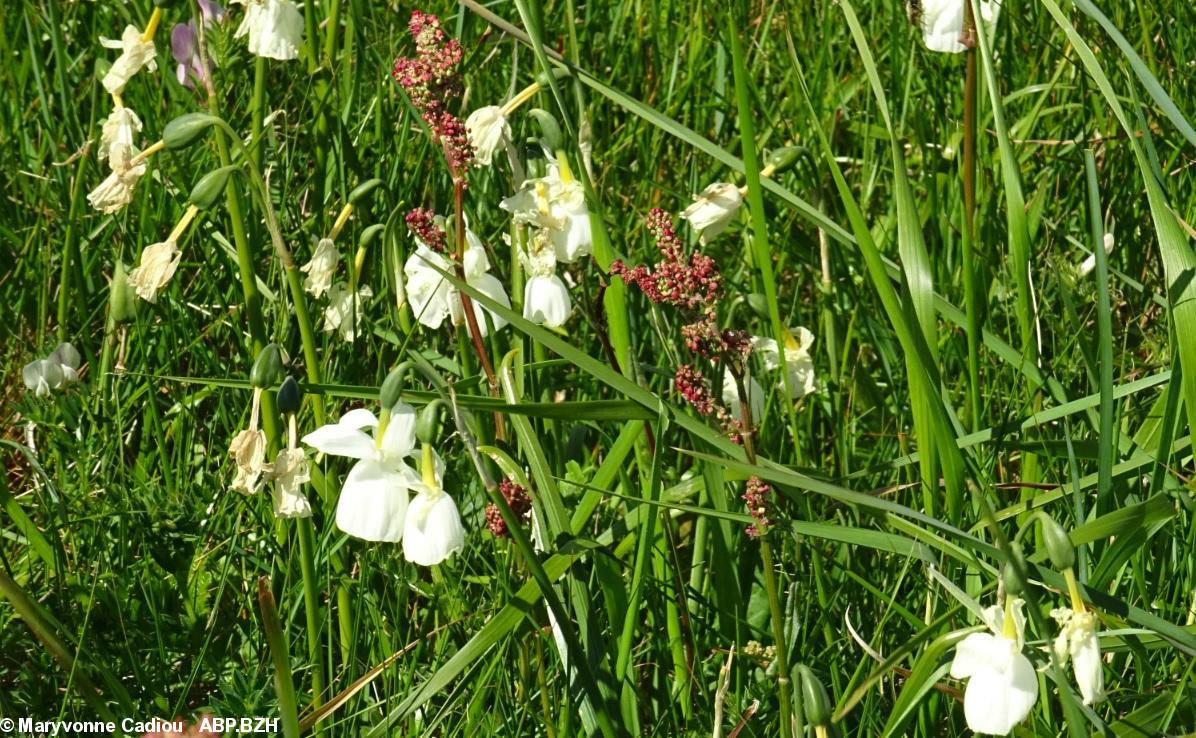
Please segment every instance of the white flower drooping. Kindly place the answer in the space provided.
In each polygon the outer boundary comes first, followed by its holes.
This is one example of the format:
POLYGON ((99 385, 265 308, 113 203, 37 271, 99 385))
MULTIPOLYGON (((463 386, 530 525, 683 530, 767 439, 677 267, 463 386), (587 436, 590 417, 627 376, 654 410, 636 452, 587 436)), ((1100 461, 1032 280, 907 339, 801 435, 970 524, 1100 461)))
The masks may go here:
POLYGON ((299 269, 307 274, 304 283, 305 290, 314 296, 319 297, 328 291, 340 259, 339 252, 331 238, 322 238, 318 242, 310 261, 299 269))
MULTIPOLYGON (((964 33, 965 13, 965 4, 971 0, 922 0, 921 23, 924 41, 927 48, 932 51, 948 53, 963 53, 967 48, 961 39, 964 33)), ((986 33, 990 33, 997 21, 1001 4, 1000 0, 981 0, 980 5, 982 22, 986 33)))
POLYGON ((515 222, 530 224, 547 232, 558 262, 571 263, 588 255, 592 247, 592 232, 583 188, 574 178, 564 157, 560 156, 549 162, 547 176, 525 181, 518 192, 502 201, 501 207, 514 215, 515 222))
POLYGON ((1059 608, 1051 611, 1051 615, 1060 626, 1061 630, 1053 644, 1054 655, 1061 666, 1066 665, 1069 659, 1072 663, 1075 679, 1085 705, 1092 705, 1104 699, 1104 679, 1099 642, 1096 632, 1097 616, 1086 609, 1077 611, 1067 608, 1059 608))
MULTIPOLYGON (((452 273, 454 267, 447 257, 433 250, 425 244, 417 241, 417 250, 407 260, 404 266, 406 296, 419 322, 430 329, 438 329, 446 317, 451 316, 454 325, 460 325, 465 319, 460 293, 444 276, 444 272, 452 273)), ((462 266, 466 283, 483 294, 506 307, 511 305, 502 282, 488 272, 490 264, 478 236, 466 229, 467 246, 462 266)), ((506 325, 506 320, 484 308, 477 300, 472 301, 475 317, 482 337, 488 334, 487 315, 497 331, 506 325)))
POLYGON ((717 182, 708 186, 699 194, 694 197, 694 202, 682 212, 680 217, 688 221, 700 234, 700 242, 705 245, 722 233, 736 217, 742 204, 742 193, 738 187, 729 183, 717 182))
POLYGON ((133 25, 127 25, 119 41, 101 37, 100 42, 103 47, 113 49, 121 49, 122 53, 114 62, 102 80, 102 84, 108 93, 119 96, 130 79, 145 66, 151 71, 156 70, 155 51, 152 31, 146 34, 133 25))
POLYGON ((995 606, 984 609, 983 618, 992 633, 972 633, 957 645, 950 672, 955 679, 968 679, 964 696, 965 720, 973 732, 1004 736, 1027 717, 1037 699, 1038 681, 1033 665, 1023 653, 1025 617, 1023 613, 1024 601, 1018 598, 1006 599, 1005 609, 995 606))
POLYGON ((430 566, 438 564, 463 548, 465 532, 455 503, 449 494, 443 490, 444 463, 433 450, 430 444, 425 443, 422 450, 421 471, 421 481, 412 488, 418 493, 410 501, 403 536, 404 555, 407 560, 422 566, 430 566))
POLYGON ((236 474, 229 488, 245 494, 253 494, 259 491, 261 484, 261 477, 265 469, 266 437, 259 427, 260 407, 262 388, 254 387, 250 418, 248 427, 237 434, 230 444, 229 454, 234 460, 236 467, 236 474))
POLYGON ((136 135, 142 130, 143 124, 134 111, 127 107, 121 106, 114 109, 102 125, 101 137, 99 150, 97 155, 99 160, 106 160, 114 147, 121 146, 133 149, 136 135))
POLYGON ((288 440, 287 447, 280 450, 270 470, 270 476, 274 482, 273 503, 275 517, 284 518, 310 517, 312 513, 311 505, 302 490, 302 485, 310 480, 309 464, 303 449, 297 447, 296 417, 294 413, 288 413, 288 440))
POLYGON ((304 23, 302 14, 292 0, 233 0, 246 6, 245 16, 234 37, 241 38, 248 35, 248 51, 257 56, 283 61, 297 58, 302 41, 304 23))
POLYGON ((474 149, 476 164, 484 166, 490 165, 494 154, 500 148, 505 149, 511 142, 511 130, 503 108, 498 106, 486 106, 476 110, 470 114, 465 123, 465 127, 470 141, 474 149))
MULTIPOLYGON (((809 351, 814 341, 814 335, 803 326, 789 330, 783 355, 778 349, 777 340, 766 337, 753 337, 752 344, 754 351, 760 355, 763 364, 767 370, 772 371, 785 367, 788 375, 787 382, 791 398, 796 400, 815 391, 816 383, 813 361, 809 351)), ((783 389, 786 385, 786 378, 782 376, 777 385, 783 389)))
MULTIPOLYGON (((740 422, 743 418, 743 406, 740 400, 733 373, 728 368, 724 368, 724 375, 721 393, 722 401, 731 411, 733 420, 740 422)), ((748 373, 743 380, 751 414, 751 420, 753 424, 758 424, 763 414, 765 398, 763 389, 757 380, 748 373)))
POLYGON ((397 542, 403 539, 409 500, 409 488, 423 483, 420 475, 408 465, 406 459, 414 453, 416 416, 414 409, 400 401, 390 410, 383 409, 378 417, 365 408, 354 409, 343 415, 337 423, 327 424, 304 436, 302 442, 323 453, 357 459, 343 484, 336 512, 336 525, 345 533, 367 541, 397 542), (373 436, 365 432, 365 428, 373 429, 373 436))
POLYGON ((77 350, 69 343, 60 344, 47 358, 33 361, 23 367, 23 377, 26 387, 40 397, 47 397, 52 391, 79 380, 78 371, 81 365, 81 357, 77 350))
POLYGON ((153 244, 143 249, 140 265, 132 270, 128 275, 128 284, 134 288, 138 296, 150 303, 155 303, 159 292, 168 284, 178 267, 182 255, 175 240, 169 240, 153 244))
POLYGON ((147 168, 144 160, 139 158, 137 149, 133 145, 115 144, 106 150, 111 169, 110 175, 88 195, 88 200, 92 207, 106 214, 114 213, 122 209, 131 202, 134 189, 147 168))
POLYGON ((525 284, 523 306, 523 317, 533 322, 552 328, 560 328, 568 319, 571 312, 571 300, 567 287, 556 273, 556 259, 554 250, 542 231, 538 231, 531 237, 527 252, 519 254, 529 278, 525 284))
MULTIPOLYGON (((1094 253, 1086 257, 1078 269, 1078 273, 1080 277, 1084 277, 1091 273, 1096 267, 1096 254, 1094 253)), ((1113 233, 1107 231, 1103 237, 1103 247, 1106 255, 1110 255, 1114 249, 1116 241, 1113 233)))
POLYGON ((356 337, 356 331, 364 316, 364 303, 372 297, 372 289, 367 285, 363 285, 355 292, 350 290, 346 283, 340 282, 328 288, 328 304, 325 309, 323 331, 328 332, 338 331, 343 340, 353 342, 356 337))

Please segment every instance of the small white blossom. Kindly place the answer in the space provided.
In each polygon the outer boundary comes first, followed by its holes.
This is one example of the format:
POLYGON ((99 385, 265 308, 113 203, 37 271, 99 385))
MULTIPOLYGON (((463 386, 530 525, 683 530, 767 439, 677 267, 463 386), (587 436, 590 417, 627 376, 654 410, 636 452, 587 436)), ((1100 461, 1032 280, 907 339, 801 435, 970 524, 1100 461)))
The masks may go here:
POLYGON ((314 296, 319 297, 328 291, 340 259, 340 254, 331 238, 321 238, 317 244, 310 261, 300 269, 307 274, 304 283, 304 287, 306 291, 314 296))
POLYGON ((949 674, 956 679, 968 679, 964 694, 964 711, 967 725, 973 732, 1005 736, 1027 717, 1037 699, 1038 681, 1033 665, 1023 653, 1025 617, 1022 611, 1025 602, 1014 598, 1006 611, 996 605, 984 610, 984 620, 992 633, 971 633, 958 644, 949 674), (1011 622, 1005 622, 1011 615, 1011 622))
MULTIPOLYGON (((932 51, 948 53, 961 53, 967 49, 961 39, 964 31, 965 11, 965 3, 971 0, 923 0, 922 5, 921 22, 924 41, 927 48, 932 51)), ((996 24, 1001 5, 1001 0, 980 0, 981 20, 986 33, 991 33, 991 28, 996 24)))
MULTIPOLYGON (((798 399, 815 391, 816 383, 813 361, 809 351, 815 337, 807 328, 799 327, 790 330, 784 350, 784 362, 776 340, 768 337, 752 337, 752 349, 759 355, 766 370, 774 371, 784 366, 788 375, 788 384, 790 395, 793 399, 798 399)), ((778 387, 785 387, 785 377, 778 381, 778 387)))
POLYGON ((464 547, 465 532, 456 505, 452 498, 442 487, 444 464, 429 448, 425 447, 422 481, 412 487, 418 493, 411 500, 408 508, 403 537, 404 557, 413 563, 423 566, 437 565, 464 547))
POLYGON ((568 320, 572 307, 568 288, 556 273, 556 261, 554 249, 541 231, 531 238, 527 252, 519 254, 528 276, 524 291, 523 317, 533 322, 552 328, 560 328, 568 320))
POLYGON ((476 162, 480 165, 487 166, 491 164, 495 151, 509 145, 511 141, 511 128, 500 106, 485 106, 470 114, 465 123, 467 133, 474 150, 476 162))
POLYGON ((549 163, 546 177, 524 181, 518 192, 502 201, 500 206, 513 214, 516 223, 527 223, 546 231, 555 251, 557 262, 571 263, 590 254, 592 246, 592 232, 583 189, 579 183, 556 163, 549 163))
POLYGON ((302 14, 292 0, 234 0, 246 6, 245 16, 234 37, 241 38, 248 35, 248 50, 254 55, 283 61, 297 58, 302 41, 304 22, 302 14))
POLYGON ((107 150, 111 171, 110 175, 88 195, 88 200, 92 207, 104 213, 114 213, 126 207, 131 201, 134 190, 139 180, 147 169, 144 160, 132 165, 132 161, 137 155, 137 149, 130 145, 115 144, 107 150))
MULTIPOLYGON (((451 316, 454 325, 460 325, 465 319, 460 293, 444 276, 444 272, 452 273, 454 266, 445 256, 434 251, 423 243, 418 243, 416 252, 409 257, 404 266, 406 296, 418 321, 430 329, 439 328, 445 318, 451 316)), ((489 262, 482 244, 475 234, 467 230, 467 245, 462 266, 466 283, 483 294, 506 307, 511 305, 502 282, 488 272, 489 262)), ((487 314, 497 330, 503 328, 508 322, 498 315, 487 310, 475 299, 472 304, 481 335, 488 334, 487 314)))
POLYGON ((140 265, 129 272, 127 279, 130 286, 134 288, 138 296, 151 303, 155 303, 159 292, 167 285, 173 276, 180 262, 182 253, 177 247, 177 243, 173 239, 147 246, 142 252, 140 265))
POLYGON ((1096 630, 1098 622, 1094 613, 1087 611, 1075 612, 1067 607, 1051 610, 1051 615, 1060 626, 1061 630, 1053 645, 1055 657, 1061 666, 1071 661, 1076 682, 1085 705, 1092 705, 1104 699, 1104 679, 1100 648, 1096 630))
POLYGON ((151 71, 156 70, 155 51, 153 40, 142 41, 142 31, 132 25, 127 25, 123 32, 121 39, 117 41, 101 37, 100 42, 103 47, 122 50, 121 54, 114 62, 101 81, 108 93, 119 95, 132 77, 144 66, 151 71))
POLYGON ((688 220, 700 234, 700 242, 704 244, 708 243, 724 231, 738 214, 742 203, 742 195, 738 187, 732 184, 718 182, 710 185, 701 193, 694 197, 694 202, 681 213, 681 218, 688 220))
POLYGON ((23 369, 23 379, 27 388, 35 393, 37 397, 46 397, 50 395, 52 390, 61 387, 64 381, 64 376, 60 365, 48 359, 41 359, 26 364, 23 369))
POLYGON ((372 297, 372 289, 367 285, 360 286, 356 292, 350 291, 346 283, 341 282, 331 286, 328 290, 328 304, 325 309, 323 331, 328 332, 338 331, 341 339, 350 342, 355 341, 357 328, 364 317, 364 303, 372 297))
MULTIPOLYGON (((734 420, 740 422, 743 418, 743 406, 740 400, 734 377, 729 368, 725 368, 721 394, 723 402, 730 410, 734 420)), ((754 425, 758 424, 763 414, 765 399, 763 389, 757 380, 748 373, 743 380, 751 414, 751 420, 754 425)))
MULTIPOLYGON (((1081 264, 1078 271, 1080 277, 1084 277, 1091 273, 1095 268, 1096 264, 1096 254, 1090 254, 1081 264)), ((1115 238, 1112 233, 1106 232, 1103 238, 1103 247, 1106 255, 1111 254, 1115 246, 1115 238)))
POLYGON ((123 146, 133 150, 136 135, 142 130, 143 124, 132 108, 122 107, 115 108, 102 125, 101 139, 98 154, 99 161, 107 159, 114 147, 123 146))

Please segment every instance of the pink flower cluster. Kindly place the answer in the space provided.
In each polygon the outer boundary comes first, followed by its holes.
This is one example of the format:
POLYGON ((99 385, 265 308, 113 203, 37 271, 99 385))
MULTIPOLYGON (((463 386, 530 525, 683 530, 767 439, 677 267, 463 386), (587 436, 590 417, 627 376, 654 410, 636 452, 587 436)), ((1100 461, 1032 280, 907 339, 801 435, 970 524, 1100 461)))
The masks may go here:
POLYGON ((443 146, 453 177, 463 177, 473 159, 474 154, 463 122, 449 110, 449 103, 460 98, 462 87, 458 67, 463 57, 463 50, 458 41, 447 36, 442 29, 438 16, 414 10, 408 26, 415 43, 415 57, 401 57, 395 60, 392 75, 405 90, 431 132, 434 140, 443 146))
MULTIPOLYGON (((525 521, 530 517, 531 505, 531 499, 526 489, 509 479, 503 479, 499 486, 500 491, 510 508, 521 521, 525 521)), ((509 535, 509 531, 496 505, 488 504, 485 514, 488 529, 497 537, 503 537, 509 535)))
POLYGON ((443 253, 447 252, 447 235, 445 231, 435 220, 435 212, 426 208, 418 207, 406 213, 405 220, 408 228, 425 244, 432 250, 443 253))
POLYGON ((771 493, 771 487, 756 476, 752 476, 747 480, 742 498, 746 504, 749 512, 757 522, 746 529, 746 533, 751 537, 758 537, 766 533, 768 528, 773 525, 773 520, 768 516, 772 506, 771 493))

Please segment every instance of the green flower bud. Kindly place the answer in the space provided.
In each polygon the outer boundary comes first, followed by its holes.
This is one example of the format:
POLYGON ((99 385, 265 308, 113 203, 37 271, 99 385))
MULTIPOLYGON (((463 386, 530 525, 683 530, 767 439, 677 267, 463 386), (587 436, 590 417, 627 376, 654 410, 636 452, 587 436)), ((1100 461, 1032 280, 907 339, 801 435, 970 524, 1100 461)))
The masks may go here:
POLYGON ((358 200, 362 199, 383 183, 381 179, 373 178, 358 185, 349 195, 348 202, 352 204, 356 204, 358 200))
POLYGON ((284 414, 293 414, 298 412, 301 406, 302 392, 294 378, 288 375, 283 381, 281 386, 277 394, 277 405, 280 412, 284 414))
MULTIPOLYGON (((571 73, 567 68, 559 67, 552 70, 551 74, 551 78, 557 81, 570 77, 571 73)), ((549 74, 541 72, 535 76, 535 81, 543 87, 550 87, 551 85, 549 74)))
POLYGON ((168 122, 163 130, 162 139, 168 149, 176 150, 188 147, 204 136, 209 128, 221 120, 216 116, 204 113, 189 113, 177 117, 168 122))
POLYGON ((420 412, 416 426, 416 436, 422 443, 434 445, 438 436, 438 431, 440 410, 443 403, 440 399, 434 399, 420 412))
POLYGON ((128 284, 126 268, 122 262, 118 261, 115 267, 110 287, 109 311, 114 324, 121 324, 131 322, 135 319, 135 307, 136 303, 133 288, 128 284))
POLYGON ((374 224, 363 230, 359 238, 358 243, 359 248, 365 248, 373 241, 375 237, 385 229, 385 224, 374 224))
POLYGON ((1042 532, 1043 541, 1053 566, 1060 571, 1071 568, 1075 562, 1075 554, 1074 547, 1066 531, 1051 517, 1044 513, 1039 516, 1042 532))
POLYGON ((239 169, 239 165, 229 165, 215 170, 204 175, 193 187, 189 196, 189 202, 202 210, 210 209, 224 193, 226 187, 231 174, 239 169))
POLYGON ((250 372, 250 383, 257 388, 268 388, 280 380, 284 373, 283 363, 279 347, 273 343, 269 343, 258 355, 250 372))
POLYGON ((795 146, 786 146, 770 152, 765 161, 765 166, 772 166, 774 169, 774 173, 780 173, 786 171, 794 166, 800 156, 802 149, 795 146))
MULTIPOLYGON (((1002 580, 1005 592, 1007 596, 1015 596, 1020 595, 1023 591, 1023 582, 1017 575, 1013 560, 1006 562, 1001 571, 1002 580)), ((1012 553, 1012 557, 1023 570, 1025 566, 1023 554, 1020 543, 1016 541, 1011 541, 1010 545, 1012 553)))
POLYGON ((541 131, 541 141, 544 146, 554 152, 562 148, 563 144, 563 139, 559 125, 552 114, 542 109, 535 108, 528 111, 528 115, 534 118, 537 122, 541 131))
POLYGON ((399 403, 406 373, 410 365, 410 362, 402 362, 391 371, 383 381, 380 391, 380 405, 385 410, 389 410, 399 403))
POLYGON ((803 664, 798 664, 797 670, 801 680, 801 688, 805 719, 811 724, 817 726, 824 726, 830 723, 831 715, 831 706, 829 697, 823 685, 810 668, 803 664))
POLYGON ((766 297, 759 293, 749 293, 747 297, 747 303, 750 308, 758 317, 767 319, 769 315, 766 297))

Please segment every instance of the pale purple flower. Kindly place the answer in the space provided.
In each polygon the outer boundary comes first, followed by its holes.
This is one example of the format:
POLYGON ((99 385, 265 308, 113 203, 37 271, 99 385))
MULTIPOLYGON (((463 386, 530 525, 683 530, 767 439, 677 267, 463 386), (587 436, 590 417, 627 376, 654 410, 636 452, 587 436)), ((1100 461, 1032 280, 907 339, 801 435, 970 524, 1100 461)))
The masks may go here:
MULTIPOLYGON (((173 26, 171 34, 171 45, 172 55, 177 64, 177 77, 180 83, 194 90, 195 81, 207 84, 211 71, 204 65, 199 50, 199 43, 196 22, 194 18, 184 24, 180 23, 173 26)), ((221 5, 213 0, 198 0, 201 18, 205 26, 223 21, 225 14, 221 5)), ((213 63, 209 57, 209 64, 213 63)))

